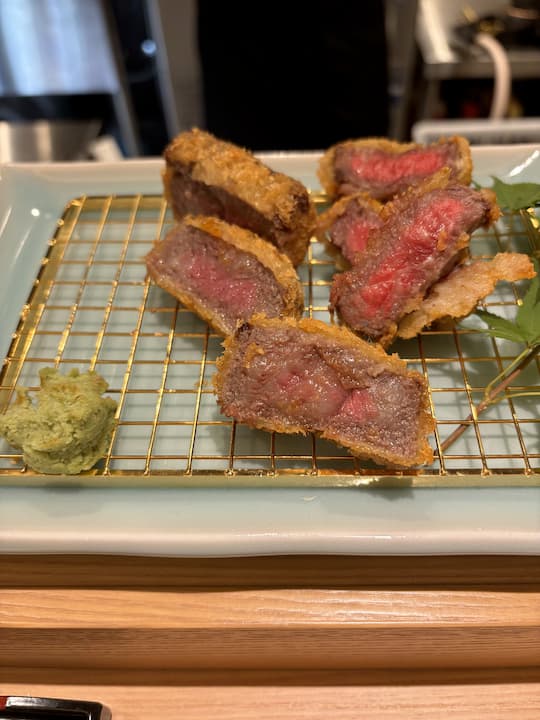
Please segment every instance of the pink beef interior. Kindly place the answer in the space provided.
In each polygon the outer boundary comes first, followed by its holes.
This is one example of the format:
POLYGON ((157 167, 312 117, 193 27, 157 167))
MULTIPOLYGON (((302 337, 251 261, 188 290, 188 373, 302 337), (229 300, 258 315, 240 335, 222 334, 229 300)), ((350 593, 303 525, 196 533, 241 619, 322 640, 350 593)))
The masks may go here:
POLYGON ((451 268, 459 251, 458 241, 463 232, 470 233, 487 219, 488 205, 480 193, 464 186, 456 185, 445 189, 434 190, 402 208, 373 236, 360 264, 335 278, 331 294, 331 302, 337 308, 343 320, 352 328, 374 338, 380 337, 389 323, 401 317, 407 300, 425 294, 429 287, 451 268))
POLYGON ((381 227, 383 223, 378 213, 370 207, 363 207, 353 200, 348 204, 344 213, 338 217, 329 230, 330 241, 340 249, 344 257, 352 264, 355 260, 355 256, 365 249, 371 231, 381 227))
POLYGON ((237 321, 247 319, 256 312, 264 312, 269 316, 277 316, 283 308, 282 290, 271 272, 250 253, 244 252, 220 239, 191 226, 178 226, 148 257, 147 264, 156 283, 165 280, 180 291, 189 293, 196 298, 207 308, 221 317, 231 332, 235 328, 237 321))
POLYGON ((445 166, 454 167, 456 160, 456 146, 450 143, 423 148, 414 149, 401 153, 392 153, 380 149, 345 146, 339 147, 336 152, 335 163, 336 178, 344 194, 360 190, 366 191, 377 199, 386 199, 404 190, 409 186, 433 174, 445 166))
POLYGON ((229 369, 220 400, 224 413, 244 422, 255 422, 261 418, 287 426, 302 425, 307 432, 318 431, 353 444, 365 444, 407 457, 413 455, 417 446, 418 421, 422 392, 419 382, 413 377, 395 374, 384 364, 368 359, 361 353, 342 346, 325 337, 317 337, 294 328, 284 327, 280 329, 255 327, 245 323, 236 333, 241 347, 229 369))

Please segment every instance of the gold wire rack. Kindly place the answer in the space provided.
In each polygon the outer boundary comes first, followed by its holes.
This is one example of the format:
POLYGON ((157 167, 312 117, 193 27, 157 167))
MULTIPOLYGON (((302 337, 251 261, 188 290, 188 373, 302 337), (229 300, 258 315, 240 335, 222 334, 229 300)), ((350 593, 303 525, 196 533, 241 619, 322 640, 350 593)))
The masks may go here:
MULTIPOLYGON (((319 438, 271 434, 246 428, 219 414, 210 382, 223 341, 198 318, 147 279, 143 257, 173 221, 161 195, 81 197, 72 201, 63 214, 23 311, 0 376, 0 400, 3 407, 11 402, 16 385, 36 389, 39 384, 38 371, 44 366, 97 370, 109 384, 108 394, 118 401, 118 423, 107 454, 93 470, 75 477, 41 476, 23 465, 22 456, 4 443, 0 448, 0 484, 71 484, 94 486, 392 486, 465 486, 540 485, 539 423, 537 397, 506 398, 476 418, 473 409, 482 398, 487 383, 516 355, 516 346, 459 326, 421 333, 416 339, 397 343, 391 348, 427 378, 436 426, 433 438, 436 460, 430 467, 409 471, 380 467, 355 459, 344 450, 319 438), (469 426, 459 440, 443 451, 444 441, 464 420, 469 426)), ((503 250, 539 254, 538 219, 532 211, 504 216, 492 230, 475 232, 470 247, 474 258, 487 258, 503 250)), ((297 269, 305 291, 306 315, 330 322, 327 306, 329 286, 336 267, 322 245, 313 238, 305 262, 297 269)), ((484 303, 490 310, 511 317, 523 293, 523 285, 502 283, 484 303)), ((511 389, 525 394, 538 384, 539 367, 537 358, 519 377, 511 389)), ((319 206, 325 197, 313 196, 319 206)))

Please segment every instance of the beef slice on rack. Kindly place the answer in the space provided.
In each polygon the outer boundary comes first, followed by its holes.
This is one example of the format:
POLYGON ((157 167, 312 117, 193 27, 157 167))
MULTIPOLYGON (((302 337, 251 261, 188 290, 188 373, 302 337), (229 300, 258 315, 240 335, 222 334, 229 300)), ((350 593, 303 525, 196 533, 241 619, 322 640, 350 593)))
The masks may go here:
POLYGON ((336 267, 345 268, 353 264, 358 254, 363 252, 367 244, 369 234, 374 230, 380 229, 384 222, 381 216, 383 205, 365 193, 356 193, 356 194, 342 198, 336 202, 327 210, 319 215, 315 234, 320 241, 324 243, 329 253, 335 257, 336 267))
POLYGON ((250 230, 271 243, 288 256, 296 267, 304 258, 316 220, 316 212, 308 192, 301 182, 286 175, 272 170, 245 149, 219 139, 204 131, 195 129, 179 134, 164 151, 166 166, 163 176, 165 194, 176 218, 180 219, 187 214, 214 216, 250 230))
POLYGON ((330 294, 330 310, 337 313, 341 322, 366 339, 377 341, 386 348, 394 339, 401 318, 419 308, 430 288, 442 277, 448 274, 456 264, 465 260, 471 233, 481 226, 487 227, 501 215, 494 194, 491 190, 479 190, 452 182, 450 171, 445 168, 418 186, 410 189, 386 205, 382 213, 384 224, 379 231, 371 233, 360 261, 349 270, 334 277, 330 294))
POLYGON ((274 247, 251 232, 212 217, 187 216, 168 232, 164 240, 158 242, 146 257, 147 270, 152 280, 205 320, 219 333, 225 335, 233 331, 239 321, 247 319, 254 313, 263 312, 269 316, 290 315, 299 317, 303 310, 303 289, 291 261, 274 247))
POLYGON ((224 355, 218 360, 214 384, 219 406, 225 415, 254 428, 283 433, 314 433, 348 448, 352 454, 388 466, 410 467, 432 462, 434 455, 426 437, 435 427, 430 413, 426 381, 421 374, 407 369, 406 364, 395 355, 388 355, 378 346, 365 342, 346 329, 310 319, 276 319, 255 316, 226 338, 224 355))
POLYGON ((438 141, 429 145, 410 143, 401 143, 381 138, 351 140, 338 143, 327 150, 320 160, 318 173, 322 186, 330 199, 363 191, 379 201, 386 201, 435 174, 444 167, 450 168, 451 178, 454 182, 468 185, 471 181, 472 163, 469 144, 465 138, 457 136, 448 139, 442 138, 438 141))

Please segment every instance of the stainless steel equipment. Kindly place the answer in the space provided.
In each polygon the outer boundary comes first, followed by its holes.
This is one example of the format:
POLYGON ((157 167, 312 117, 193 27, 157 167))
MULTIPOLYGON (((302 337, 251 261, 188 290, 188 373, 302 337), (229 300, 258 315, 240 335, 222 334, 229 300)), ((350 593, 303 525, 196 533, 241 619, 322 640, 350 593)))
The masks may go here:
MULTIPOLYGON (((33 0, 0 0, 0 97, 28 97, 58 95, 102 93, 111 96, 122 142, 127 155, 139 155, 139 140, 131 106, 131 100, 118 50, 116 36, 105 5, 101 0, 49 0, 37 2, 33 0)), ((34 137, 44 138, 43 131, 38 128, 34 137)), ((52 128, 49 137, 59 137, 52 128)))
POLYGON ((99 133, 100 127, 99 121, 81 122, 57 121, 43 121, 16 123, 0 122, 0 163, 13 162, 40 162, 86 160, 86 150, 99 133))
MULTIPOLYGON (((466 50, 459 50, 455 41, 454 27, 465 20, 468 7, 479 16, 490 14, 504 13, 508 5, 508 0, 469 0, 461 2, 442 0, 419 0, 416 32, 423 63, 422 70, 426 85, 420 117, 433 118, 439 95, 440 81, 448 79, 494 78, 494 64, 489 54, 473 44, 466 50)), ((533 47, 508 48, 507 55, 512 78, 517 79, 532 79, 540 77, 540 50, 533 47)))

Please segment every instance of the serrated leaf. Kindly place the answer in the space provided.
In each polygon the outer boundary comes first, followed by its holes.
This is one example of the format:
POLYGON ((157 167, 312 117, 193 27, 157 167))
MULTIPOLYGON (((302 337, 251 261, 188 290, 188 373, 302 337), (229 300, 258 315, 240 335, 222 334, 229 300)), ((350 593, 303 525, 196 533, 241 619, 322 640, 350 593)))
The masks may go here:
POLYGON ((520 328, 518 328, 514 322, 501 317, 488 311, 477 309, 476 313, 485 324, 488 325, 488 330, 484 331, 491 336, 509 340, 516 342, 522 342, 526 341, 520 328))
POLYGON ((529 287, 517 312, 516 317, 516 324, 523 333, 527 341, 531 344, 536 344, 540 342, 540 280, 539 276, 540 270, 540 265, 537 260, 533 260, 537 275, 531 281, 529 287))
POLYGON ((533 206, 540 202, 540 184, 531 182, 521 183, 506 183, 493 176, 493 184, 492 188, 496 194, 498 203, 501 207, 510 209, 514 211, 533 206))

